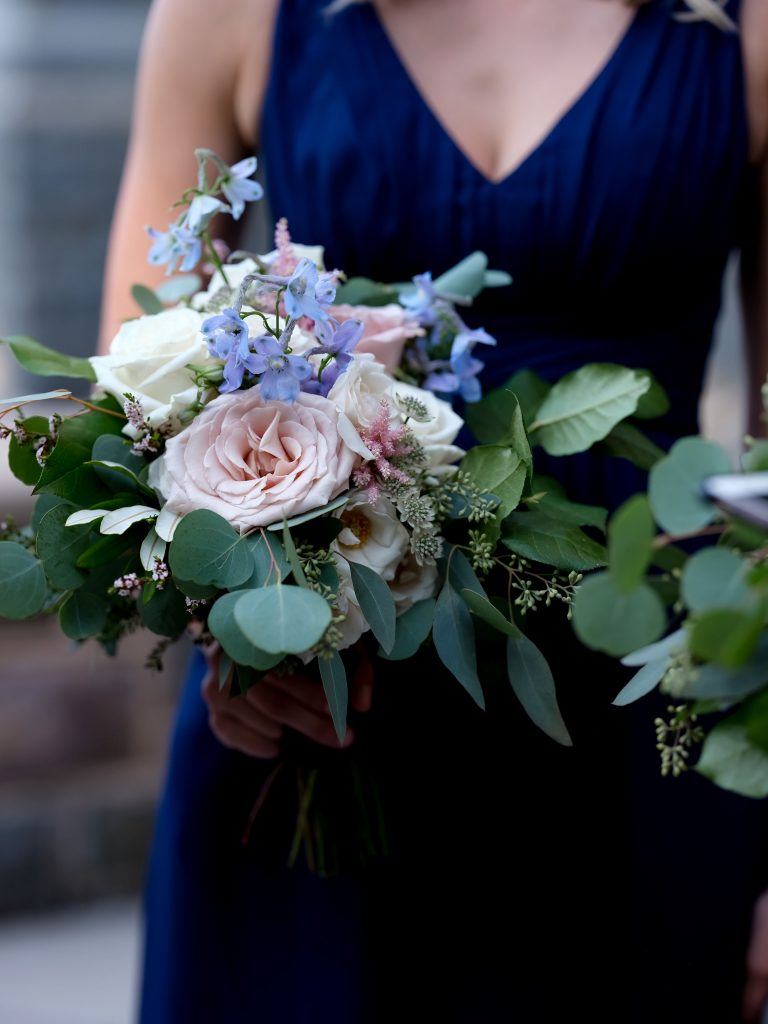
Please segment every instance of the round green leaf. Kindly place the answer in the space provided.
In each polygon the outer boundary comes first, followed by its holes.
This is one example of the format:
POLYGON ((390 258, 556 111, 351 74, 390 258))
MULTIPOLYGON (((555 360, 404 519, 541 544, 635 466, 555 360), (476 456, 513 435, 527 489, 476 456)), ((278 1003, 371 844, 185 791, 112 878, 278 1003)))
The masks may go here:
POLYGON ((215 602, 208 616, 208 626, 213 636, 217 639, 228 656, 237 664, 264 671, 275 666, 281 659, 281 655, 269 654, 255 647, 244 635, 234 618, 234 606, 243 595, 243 591, 224 595, 215 602))
POLYGON ((41 611, 47 596, 47 586, 43 567, 37 558, 19 544, 12 542, 0 542, 0 617, 11 619, 22 619, 31 617, 41 611))
POLYGON ((749 741, 747 725, 742 722, 727 719, 714 727, 706 738, 696 770, 710 779, 722 788, 750 797, 761 798, 768 796, 768 754, 759 746, 749 741))
POLYGON ((241 593, 234 607, 234 618, 241 631, 252 644, 261 650, 274 654, 302 653, 310 649, 320 640, 331 621, 331 610, 327 602, 317 593, 302 587, 278 584, 241 593))
POLYGON ((168 579, 162 589, 157 588, 148 603, 140 599, 138 603, 139 612, 143 622, 151 631, 159 635, 169 637, 179 637, 184 630, 189 620, 184 596, 168 579))
POLYGON ((703 497, 702 484, 705 478, 711 475, 729 472, 731 468, 727 454, 718 446, 701 438, 689 437, 677 442, 666 457, 662 459, 651 469, 649 481, 649 498, 654 515, 661 528, 672 534, 683 534, 699 530, 714 520, 718 513, 717 508, 703 497))
POLYGON ((631 498, 620 507, 610 521, 608 532, 609 571, 618 590, 623 593, 629 593, 641 582, 652 557, 652 543, 655 533, 655 527, 646 495, 639 494, 631 498))
POLYGON ((197 510, 184 516, 179 523, 174 534, 169 553, 170 566, 174 575, 194 583, 211 585, 224 589, 230 589, 242 583, 252 575, 254 569, 253 560, 246 542, 222 517, 208 510, 197 510))
POLYGON ((746 664, 754 653, 763 630, 763 616, 757 615, 736 609, 711 609, 697 614, 692 624, 689 635, 689 645, 692 653, 702 660, 715 662, 730 668, 737 668, 746 664))
POLYGON ((660 637, 666 626, 666 613, 661 600, 647 584, 642 584, 628 593, 620 592, 611 576, 606 571, 589 576, 578 588, 573 606, 573 625, 578 636, 586 645, 614 656, 621 656, 653 642, 660 637))
POLYGON ((731 549, 714 547, 697 552, 689 559, 683 571, 681 583, 681 596, 687 607, 693 611, 703 611, 716 608, 734 607, 742 604, 749 598, 749 591, 745 582, 745 577, 748 567, 744 559, 731 549))
POLYGON ((58 504, 49 510, 42 518, 37 535, 37 552, 51 586, 61 590, 75 590, 84 582, 85 574, 75 567, 77 560, 90 545, 90 526, 65 526, 66 520, 75 509, 71 504, 58 504))
POLYGON ((529 431, 550 455, 566 455, 586 450, 609 433, 615 425, 635 411, 640 399, 650 388, 651 382, 647 373, 612 364, 589 364, 557 381, 551 389, 539 408, 529 431))
POLYGON ((77 591, 69 595, 59 609, 59 620, 61 628, 65 635, 74 640, 80 640, 97 635, 105 625, 107 613, 107 607, 103 598, 85 591, 77 591))

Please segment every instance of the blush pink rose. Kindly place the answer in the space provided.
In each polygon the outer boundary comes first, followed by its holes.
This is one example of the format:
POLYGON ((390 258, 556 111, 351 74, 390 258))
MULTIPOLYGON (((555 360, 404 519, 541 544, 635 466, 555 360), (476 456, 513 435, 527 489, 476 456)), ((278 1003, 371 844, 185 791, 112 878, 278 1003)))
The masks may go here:
POLYGON ((263 400, 256 388, 217 397, 187 428, 167 442, 165 454, 153 463, 150 481, 166 498, 165 512, 180 515, 199 509, 210 509, 244 532, 323 506, 348 488, 350 476, 360 459, 342 438, 339 430, 348 435, 349 424, 331 401, 319 396, 301 393, 293 404, 263 400))
POLYGON ((364 333, 355 350, 359 353, 372 353, 378 362, 382 363, 388 372, 393 372, 399 365, 405 343, 408 339, 425 334, 417 320, 397 303, 377 307, 355 306, 344 304, 329 307, 329 313, 340 322, 350 319, 358 319, 364 323, 364 333))

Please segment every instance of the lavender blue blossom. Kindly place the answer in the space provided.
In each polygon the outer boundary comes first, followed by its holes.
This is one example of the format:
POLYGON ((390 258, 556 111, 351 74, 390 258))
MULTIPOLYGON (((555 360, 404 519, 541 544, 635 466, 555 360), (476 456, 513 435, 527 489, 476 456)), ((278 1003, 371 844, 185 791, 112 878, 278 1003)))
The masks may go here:
POLYGON ((291 319, 297 319, 306 316, 316 321, 328 319, 329 314, 321 307, 334 301, 336 288, 332 281, 332 275, 326 273, 319 275, 317 268, 311 260, 304 258, 299 263, 291 276, 286 280, 285 304, 286 312, 291 319))
POLYGON ((307 355, 325 354, 333 356, 336 363, 341 367, 346 367, 351 360, 353 352, 364 332, 364 325, 362 321, 354 319, 347 320, 339 325, 337 321, 329 319, 324 321, 318 321, 315 325, 315 333, 320 344, 309 351, 307 355))
POLYGON ((301 389, 304 392, 326 397, 338 378, 345 371, 346 367, 342 368, 337 362, 332 362, 322 370, 320 378, 312 378, 303 383, 301 389))
POLYGON ((186 214, 184 223, 187 228, 198 235, 206 231, 211 221, 216 214, 222 212, 230 212, 230 207, 214 197, 209 195, 198 195, 192 201, 186 214))
POLYGON ((229 167, 222 176, 221 189, 231 206, 232 219, 238 220, 244 211, 246 203, 258 200, 263 196, 263 188, 259 183, 249 180, 256 170, 258 160, 254 157, 249 157, 229 167))
POLYGON ((312 367, 305 357, 286 354, 281 342, 268 334, 251 340, 256 353, 251 358, 250 370, 260 375, 259 388, 263 400, 276 400, 292 402, 298 397, 302 383, 309 380, 312 375, 312 367))
POLYGON ((416 291, 403 293, 399 297, 399 301, 402 306, 418 319, 421 326, 433 326, 437 318, 436 304, 439 300, 438 296, 434 289, 431 272, 413 276, 413 282, 416 286, 416 291))
POLYGON ((183 223, 177 224, 170 224, 167 232, 160 232, 153 228, 147 226, 146 231, 154 241, 149 253, 148 260, 150 264, 155 265, 167 264, 166 275, 174 273, 180 260, 181 262, 181 272, 188 272, 194 269, 201 259, 202 249, 202 244, 198 235, 183 223))
POLYGON ((256 356, 251 349, 247 325, 241 318, 235 309, 227 308, 221 313, 206 319, 201 326, 201 332, 207 343, 210 355, 225 360, 224 371, 224 383, 218 388, 221 392, 226 393, 239 390, 246 370, 252 373, 260 372, 255 367, 256 356))
POLYGON ((470 403, 479 401, 483 393, 477 377, 484 367, 483 362, 473 357, 472 352, 476 344, 496 345, 496 340, 481 328, 472 330, 463 325, 464 329, 457 333, 452 343, 450 359, 430 361, 426 364, 427 374, 424 386, 427 390, 449 394, 460 394, 464 401, 470 403))

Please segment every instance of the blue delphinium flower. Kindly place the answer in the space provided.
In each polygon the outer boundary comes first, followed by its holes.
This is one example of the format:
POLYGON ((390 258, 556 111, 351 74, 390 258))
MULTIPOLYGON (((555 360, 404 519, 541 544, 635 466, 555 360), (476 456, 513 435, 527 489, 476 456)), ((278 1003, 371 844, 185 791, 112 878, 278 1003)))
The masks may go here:
MULTIPOLYGON (((315 325, 315 333, 320 344, 309 351, 306 355, 314 355, 319 354, 332 355, 339 367, 346 367, 351 360, 353 352, 361 338, 364 331, 364 326, 361 320, 352 319, 345 321, 339 325, 337 321, 329 319, 325 321, 318 321, 315 325)), ((323 373, 323 380, 325 377, 326 369, 323 373)))
POLYGON ((312 367, 305 357, 286 354, 280 341, 269 335, 264 335, 251 340, 255 352, 251 366, 253 372, 260 374, 259 388, 262 398, 266 400, 278 400, 289 402, 295 401, 301 389, 301 383, 308 380, 312 374, 312 367))
POLYGON ((337 380, 346 369, 339 366, 337 362, 332 362, 323 370, 320 379, 313 377, 302 383, 301 390, 306 393, 309 393, 326 397, 337 380))
POLYGON ((476 343, 494 345, 497 341, 482 328, 471 330, 463 324, 464 329, 457 334, 452 343, 450 359, 432 361, 426 364, 427 376, 423 386, 428 390, 444 393, 449 395, 458 394, 468 403, 480 401, 482 392, 478 377, 484 366, 483 362, 473 357, 472 352, 476 343))
POLYGON ((198 235, 206 231, 213 217, 220 212, 230 212, 230 207, 214 197, 209 195, 198 195, 192 201, 186 214, 184 223, 187 228, 198 235))
POLYGON ((244 211, 246 203, 260 199, 263 194, 263 187, 257 182, 249 180, 256 170, 257 162, 256 157, 249 157, 229 167, 222 177, 220 188, 231 205, 231 211, 233 219, 238 220, 244 211))
POLYGON ((211 317, 204 321, 201 327, 201 332, 207 343, 210 355, 225 360, 224 371, 224 382, 219 388, 220 392, 227 393, 240 389, 246 370, 251 373, 258 372, 255 363, 257 358, 251 349, 247 325, 241 318, 236 310, 227 307, 222 313, 211 317))
POLYGON ((162 232, 150 227, 145 228, 147 232, 154 241, 149 253, 148 260, 150 264, 155 265, 167 264, 166 275, 173 274, 180 260, 181 262, 181 272, 187 272, 193 270, 200 260, 202 252, 202 245, 199 236, 182 222, 181 224, 170 224, 168 231, 162 232))
POLYGON ((416 291, 402 293, 399 297, 400 304, 418 319, 421 326, 431 326, 435 324, 437 317, 437 310, 436 305, 440 299, 434 289, 431 272, 413 276, 413 282, 416 286, 416 291))
POLYGON ((311 260, 304 258, 299 263, 291 276, 287 279, 285 297, 284 301, 287 314, 292 319, 298 320, 303 315, 315 320, 326 320, 329 314, 321 307, 333 302, 336 290, 330 274, 319 275, 317 268, 311 260))

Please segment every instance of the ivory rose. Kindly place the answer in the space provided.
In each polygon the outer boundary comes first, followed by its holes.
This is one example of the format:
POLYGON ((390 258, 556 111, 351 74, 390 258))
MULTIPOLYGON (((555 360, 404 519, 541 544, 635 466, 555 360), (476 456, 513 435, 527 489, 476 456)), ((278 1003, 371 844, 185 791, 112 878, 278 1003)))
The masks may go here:
POLYGON ((347 415, 357 429, 370 427, 379 414, 381 401, 387 399, 393 419, 396 423, 401 418, 394 407, 393 394, 394 380, 387 374, 383 365, 375 360, 374 356, 368 353, 359 354, 355 353, 344 373, 340 375, 328 394, 328 398, 347 415))
POLYGON ((435 596, 438 582, 438 571, 436 565, 432 564, 419 565, 414 555, 409 551, 398 566, 394 577, 389 584, 395 603, 397 616, 401 615, 414 604, 427 598, 435 596))
POLYGON ((380 495, 375 504, 370 504, 363 492, 352 493, 348 503, 337 514, 345 526, 333 543, 332 548, 347 559, 372 569, 384 580, 393 580, 397 567, 409 546, 409 533, 398 518, 394 507, 388 498, 380 495))
POLYGON ((150 482, 165 498, 164 516, 181 515, 197 509, 211 509, 243 533, 322 506, 345 490, 359 458, 339 433, 341 429, 350 442, 356 436, 332 402, 320 396, 301 393, 293 404, 263 400, 255 387, 245 391, 220 396, 207 406, 185 431, 168 441, 164 455, 151 465, 150 482))
POLYGON ((111 344, 109 355, 91 357, 90 362, 95 372, 97 384, 101 391, 113 395, 122 403, 125 393, 132 393, 140 402, 147 420, 153 428, 165 425, 176 431, 182 428, 181 414, 196 402, 197 392, 192 373, 186 364, 217 364, 211 358, 200 328, 203 318, 201 314, 185 307, 140 317, 123 324, 111 344))
POLYGON ((351 319, 357 319, 363 322, 364 328, 363 334, 355 349, 356 353, 370 353, 391 373, 399 366, 405 343, 408 339, 425 334, 415 317, 398 304, 394 303, 378 307, 356 306, 341 304, 329 307, 330 315, 341 322, 351 319))
POLYGON ((436 397, 432 392, 406 384, 398 382, 393 389, 396 396, 400 398, 413 398, 421 402, 427 409, 428 419, 422 422, 412 418, 408 420, 408 425, 419 442, 423 446, 427 461, 426 466, 431 472, 455 462, 464 454, 464 450, 452 443, 463 426, 463 420, 452 408, 449 402, 436 397))

